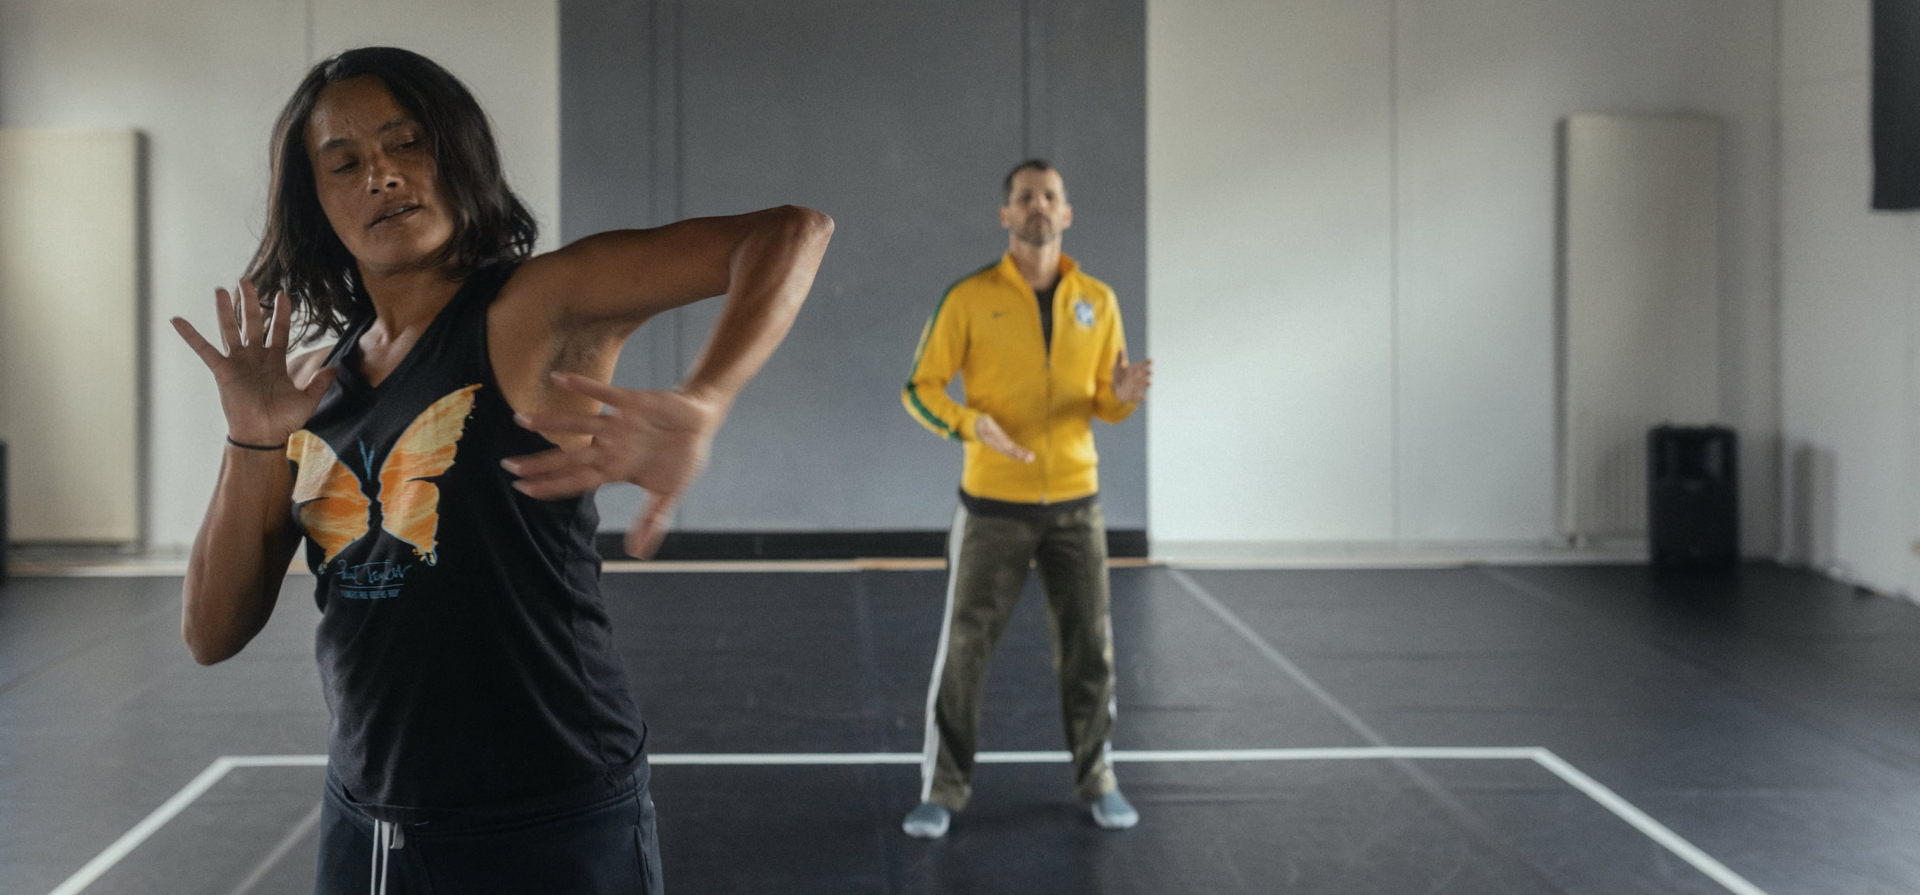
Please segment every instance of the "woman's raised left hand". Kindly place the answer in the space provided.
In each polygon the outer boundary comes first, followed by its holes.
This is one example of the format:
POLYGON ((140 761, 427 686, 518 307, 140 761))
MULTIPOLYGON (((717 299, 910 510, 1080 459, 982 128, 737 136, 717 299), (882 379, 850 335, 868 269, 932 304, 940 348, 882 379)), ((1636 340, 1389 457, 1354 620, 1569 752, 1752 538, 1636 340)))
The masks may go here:
POLYGON ((649 499, 626 536, 625 549, 633 556, 644 558, 654 553, 666 532, 670 516, 681 495, 703 471, 709 459, 712 439, 724 418, 726 409, 718 402, 681 391, 628 390, 569 373, 553 373, 556 385, 603 403, 607 410, 598 414, 551 412, 517 414, 516 422, 551 439, 567 435, 590 435, 587 444, 502 460, 502 466, 518 478, 513 487, 531 497, 544 500, 580 495, 609 482, 630 482, 648 491, 649 499))

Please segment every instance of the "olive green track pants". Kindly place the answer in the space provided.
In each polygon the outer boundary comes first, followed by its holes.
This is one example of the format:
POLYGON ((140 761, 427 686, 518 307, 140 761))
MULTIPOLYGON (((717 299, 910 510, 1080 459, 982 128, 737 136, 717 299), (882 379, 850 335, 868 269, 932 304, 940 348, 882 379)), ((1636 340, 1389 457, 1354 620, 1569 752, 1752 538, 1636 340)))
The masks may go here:
POLYGON ((1077 509, 1038 518, 980 516, 960 508, 949 541, 949 577, 945 619, 929 690, 921 799, 956 810, 963 809, 971 794, 970 780, 979 744, 980 700, 992 653, 1019 599, 1031 564, 1038 567, 1047 597, 1047 614, 1066 737, 1074 768, 1076 796, 1083 801, 1093 801, 1117 785, 1107 756, 1115 712, 1115 687, 1104 518, 1097 502, 1077 509))

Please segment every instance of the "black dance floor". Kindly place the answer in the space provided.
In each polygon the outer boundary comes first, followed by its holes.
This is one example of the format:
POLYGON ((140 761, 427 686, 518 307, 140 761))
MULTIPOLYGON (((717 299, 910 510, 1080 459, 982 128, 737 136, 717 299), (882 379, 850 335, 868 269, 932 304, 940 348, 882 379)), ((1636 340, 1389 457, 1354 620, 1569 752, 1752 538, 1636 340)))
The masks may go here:
MULTIPOLYGON (((1871 597, 1799 572, 1753 565, 1730 577, 1663 577, 1636 567, 1333 571, 1115 570, 1113 591, 1121 708, 1114 746, 1120 780, 1144 817, 1134 831, 1101 832, 1073 800, 1037 589, 1031 590, 1001 647, 988 690, 975 801, 941 842, 908 840, 897 824, 916 799, 926 693, 943 600, 944 576, 936 571, 613 573, 604 580, 626 663, 648 721, 666 881, 672 893, 1501 893, 1863 895, 1920 889, 1920 607, 1871 597)), ((311 579, 292 578, 272 624, 239 658, 209 670, 192 664, 177 636, 177 578, 36 578, 0 585, 0 894, 203 893, 241 895, 310 891, 326 720, 311 656, 311 579)))

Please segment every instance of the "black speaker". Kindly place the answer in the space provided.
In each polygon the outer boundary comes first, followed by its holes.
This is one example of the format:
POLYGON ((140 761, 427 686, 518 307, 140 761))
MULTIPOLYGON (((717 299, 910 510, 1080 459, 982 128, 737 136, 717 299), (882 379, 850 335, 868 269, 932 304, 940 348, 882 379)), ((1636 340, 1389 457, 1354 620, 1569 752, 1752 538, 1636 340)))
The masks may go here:
POLYGON ((1652 564, 1672 568, 1731 568, 1739 562, 1737 436, 1730 428, 1661 426, 1651 430, 1648 437, 1649 537, 1652 564))
POLYGON ((1874 171, 1872 208, 1887 210, 1920 210, 1920 0, 1872 0, 1872 140, 1874 171))

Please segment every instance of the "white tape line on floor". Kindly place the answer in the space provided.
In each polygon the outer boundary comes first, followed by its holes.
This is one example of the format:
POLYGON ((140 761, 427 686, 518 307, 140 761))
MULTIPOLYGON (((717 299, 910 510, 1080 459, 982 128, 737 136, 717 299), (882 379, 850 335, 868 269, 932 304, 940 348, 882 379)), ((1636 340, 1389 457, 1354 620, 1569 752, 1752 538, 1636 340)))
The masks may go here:
MULTIPOLYGON (((1585 794, 1630 825, 1736 895, 1766 895, 1765 892, 1601 784, 1542 747, 1526 756, 1585 794)), ((1384 750, 1392 749, 1387 740, 1357 714, 1322 687, 1300 667, 1184 571, 1169 568, 1168 575, 1189 594, 1339 718, 1360 737, 1384 750)))
MULTIPOLYGON (((1181 750, 1115 750, 1110 757, 1117 763, 1190 763, 1367 760, 1530 760, 1560 778, 1736 895, 1762 895, 1766 893, 1549 750, 1536 747, 1323 747, 1301 748, 1181 750)), ((285 767, 325 767, 326 755, 289 755, 222 756, 148 816, 48 895, 78 895, 236 768, 285 767)), ((921 753, 663 753, 649 756, 649 763, 660 766, 755 767, 794 766, 918 765, 921 753)), ((1063 763, 1070 759, 1065 751, 979 752, 975 761, 984 764, 1063 763)))

